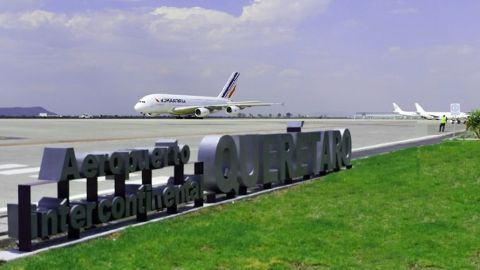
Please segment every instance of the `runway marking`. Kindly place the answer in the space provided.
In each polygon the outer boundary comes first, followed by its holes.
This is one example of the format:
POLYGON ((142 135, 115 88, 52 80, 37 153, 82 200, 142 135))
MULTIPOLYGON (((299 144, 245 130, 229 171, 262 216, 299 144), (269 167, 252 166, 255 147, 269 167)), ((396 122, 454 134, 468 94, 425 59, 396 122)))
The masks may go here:
MULTIPOLYGON (((352 152, 364 151, 365 150, 370 150, 383 147, 392 146, 394 145, 407 143, 416 142, 433 138, 444 136, 444 135, 430 135, 426 136, 415 138, 390 142, 373 145, 363 147, 355 148, 352 149, 352 152)), ((450 134, 445 134, 445 135, 449 135, 450 134)))
POLYGON ((40 171, 40 167, 34 167, 32 168, 16 169, 10 170, 0 171, 0 174, 3 175, 12 175, 23 174, 39 172, 40 171))
MULTIPOLYGON (((102 182, 108 180, 104 177, 106 176, 102 176, 97 178, 97 182, 102 182)), ((76 179, 71 181, 80 182, 85 182, 85 184, 87 179, 85 178, 81 179, 76 179)), ((110 181, 114 181, 112 178, 110 181)))
POLYGON ((20 164, 2 164, 4 165, 0 165, 0 170, 11 169, 26 167, 28 167, 28 165, 20 164))

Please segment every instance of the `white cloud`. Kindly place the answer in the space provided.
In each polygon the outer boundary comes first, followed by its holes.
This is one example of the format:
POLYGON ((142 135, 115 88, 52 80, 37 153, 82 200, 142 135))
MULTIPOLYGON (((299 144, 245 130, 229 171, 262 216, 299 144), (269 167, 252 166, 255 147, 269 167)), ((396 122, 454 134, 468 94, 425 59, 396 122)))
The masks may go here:
POLYGON ((236 17, 224 12, 205 9, 197 7, 189 8, 159 7, 151 13, 156 16, 150 20, 148 28, 154 36, 160 40, 168 40, 175 41, 189 39, 207 43, 211 49, 224 49, 231 46, 242 47, 249 44, 267 46, 280 42, 291 40, 294 34, 294 29, 299 22, 314 14, 324 11, 330 0, 306 0, 302 1, 268 0, 256 0, 251 5, 244 7, 240 16, 236 17))
POLYGON ((37 0, 14 0, 16 1, 2 0, 4 1, 0 1, 0 11, 5 12, 15 12, 29 10, 41 8, 42 4, 43 1, 37 0))
POLYGON ((449 55, 464 56, 472 55, 475 51, 475 49, 470 45, 464 44, 460 44, 462 45, 441 45, 435 46, 429 49, 429 54, 435 56, 445 56, 449 55))
POLYGON ((164 6, 155 9, 151 14, 161 16, 168 20, 176 21, 177 20, 199 19, 206 22, 203 23, 221 23, 232 20, 234 16, 232 16, 227 13, 219 11, 206 9, 198 7, 186 8, 168 7, 164 6))
POLYGON ((244 7, 240 16, 236 17, 225 12, 197 7, 187 8, 168 7, 164 6, 156 8, 150 11, 135 11, 113 10, 94 12, 86 12, 69 15, 40 10, 12 13, 0 13, 0 28, 33 30, 41 26, 47 27, 52 26, 62 27, 75 37, 96 40, 108 40, 122 35, 126 29, 149 36, 162 41, 190 41, 207 43, 215 48, 224 48, 228 45, 236 44, 243 45, 250 43, 254 39, 257 44, 269 45, 273 43, 289 40, 294 34, 296 25, 303 20, 314 14, 324 11, 330 0, 308 0, 300 1, 278 0, 255 0, 251 5, 244 7))
POLYGON ((303 19, 308 16, 322 12, 323 12, 330 2, 329 0, 306 0, 302 1, 280 0, 271 1, 259 0, 255 0, 251 5, 244 7, 240 19, 245 21, 268 22, 282 23, 286 21, 291 22, 295 22, 303 19))
POLYGON ((40 10, 36 10, 29 12, 21 13, 18 19, 19 23, 33 28, 37 28, 41 25, 52 25, 56 24, 60 25, 65 24, 66 20, 66 16, 62 14, 56 14, 51 12, 40 10))
POLYGON ((301 75, 301 71, 297 69, 289 68, 285 69, 284 69, 279 72, 279 76, 282 77, 297 77, 301 75))
MULTIPOLYGON (((300 112, 307 110, 326 111, 337 108, 338 104, 322 103, 319 97, 340 93, 358 98, 345 100, 344 108, 363 111, 366 107, 381 108, 380 101, 387 95, 417 97, 424 91, 450 88, 461 91, 468 100, 479 100, 468 90, 477 92, 480 57, 479 53, 480 42, 475 43, 465 39, 456 44, 424 45, 433 40, 448 40, 448 33, 442 30, 449 20, 439 20, 438 32, 429 33, 427 39, 411 40, 398 38, 397 33, 386 25, 376 32, 369 25, 377 20, 362 20, 355 16, 356 9, 343 14, 337 9, 324 18, 316 18, 331 2, 326 0, 255 0, 236 15, 217 10, 195 7, 191 8, 163 7, 114 10, 108 9, 62 13, 50 11, 39 5, 17 9, 0 9, 0 74, 8 80, 0 80, 0 106, 19 105, 43 105, 61 113, 134 113, 131 106, 140 96, 157 91, 205 95, 217 95, 231 71, 241 71, 241 77, 236 98, 287 102, 285 107, 272 107, 265 110, 300 112), (292 90, 298 97, 308 96, 313 98, 292 98, 292 90), (58 100, 75 100, 75 102, 58 102, 58 100), (379 42, 380 33, 384 43, 379 42), (106 99, 110 106, 104 106, 106 99)), ((403 2, 398 2, 396 14, 412 14, 420 11, 409 7, 403 2)), ((382 5, 381 16, 385 16, 385 10, 382 5)), ((425 92, 424 96, 430 98, 431 94, 425 92)))
POLYGON ((420 57, 424 58, 426 57, 431 58, 452 57, 456 57, 469 56, 474 55, 477 51, 475 47, 471 45, 467 44, 439 44, 426 47, 414 48, 402 48, 398 46, 392 46, 387 49, 389 55, 392 56, 404 58, 415 58, 420 57))
POLYGON ((390 13, 395 14, 414 14, 419 13, 419 10, 416 8, 410 7, 406 7, 408 8, 399 8, 391 10, 390 13))
MULTIPOLYGON (((9 104, 20 104, 26 100, 21 96, 38 97, 30 102, 45 104, 50 102, 45 92, 54 93, 58 99, 76 99, 75 105, 63 105, 55 101, 53 109, 65 113, 90 111, 101 113, 132 112, 129 103, 156 89, 186 91, 185 94, 216 94, 220 89, 226 76, 234 70, 241 71, 243 88, 238 94, 238 98, 255 98, 271 100, 271 96, 262 92, 259 97, 255 87, 248 86, 254 81, 265 80, 265 85, 271 85, 266 76, 305 76, 297 71, 298 67, 276 63, 280 53, 292 53, 297 28, 305 19, 324 11, 330 0, 289 1, 285 0, 257 0, 245 7, 238 17, 225 12, 197 7, 188 8, 162 7, 147 9, 87 11, 70 13, 57 13, 40 9, 26 11, 12 10, 0 14, 0 71, 10 80, 0 82, 0 92, 8 91, 8 95, 3 95, 2 102, 9 104), (94 96, 95 100, 112 99, 109 109, 89 100, 94 96), (218 88, 212 91, 212 85, 218 88)), ((281 90, 274 99, 281 99, 281 90)))
POLYGON ((34 30, 42 26, 64 26, 67 21, 67 17, 62 14, 58 14, 42 10, 35 10, 33 11, 28 11, 16 13, 0 13, 0 28, 10 29, 17 30, 34 30))
POLYGON ((401 48, 398 46, 392 46, 388 48, 388 52, 392 54, 396 53, 401 51, 401 48))

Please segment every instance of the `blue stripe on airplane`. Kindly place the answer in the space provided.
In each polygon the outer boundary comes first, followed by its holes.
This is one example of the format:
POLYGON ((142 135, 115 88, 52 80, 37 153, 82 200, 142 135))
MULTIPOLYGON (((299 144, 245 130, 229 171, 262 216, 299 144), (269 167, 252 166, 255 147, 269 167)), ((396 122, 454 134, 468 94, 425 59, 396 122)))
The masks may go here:
POLYGON ((233 77, 225 91, 222 96, 222 98, 225 98, 230 90, 232 89, 232 85, 235 83, 238 78, 239 75, 238 72, 236 72, 233 77))

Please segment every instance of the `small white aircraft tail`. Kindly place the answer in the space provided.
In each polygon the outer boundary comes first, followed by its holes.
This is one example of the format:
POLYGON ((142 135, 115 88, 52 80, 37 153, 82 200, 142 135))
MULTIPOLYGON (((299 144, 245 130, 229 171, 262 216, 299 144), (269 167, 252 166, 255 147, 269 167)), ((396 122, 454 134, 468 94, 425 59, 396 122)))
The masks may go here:
POLYGON ((404 111, 395 103, 393 103, 394 111, 396 113, 400 113, 404 111))
POLYGON ((239 72, 233 72, 225 85, 220 93, 219 92, 218 98, 222 98, 231 99, 233 96, 235 92, 237 84, 237 81, 240 74, 239 72))
POLYGON ((427 112, 417 103, 415 103, 416 110, 419 115, 424 118, 427 119, 431 120, 436 118, 431 112, 427 112))
POLYGON ((416 110, 417 112, 422 114, 426 114, 426 111, 417 103, 415 103, 416 110))

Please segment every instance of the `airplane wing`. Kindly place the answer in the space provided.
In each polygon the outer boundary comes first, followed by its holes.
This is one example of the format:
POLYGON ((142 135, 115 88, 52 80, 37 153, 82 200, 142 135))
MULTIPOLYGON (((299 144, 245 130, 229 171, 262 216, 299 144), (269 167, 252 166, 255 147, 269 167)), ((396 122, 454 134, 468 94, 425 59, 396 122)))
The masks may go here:
POLYGON ((182 106, 176 107, 172 109, 172 112, 176 114, 193 114, 197 108, 205 108, 211 111, 218 111, 230 106, 236 106, 242 109, 249 107, 262 106, 278 105, 282 104, 283 105, 282 103, 267 103, 256 101, 244 101, 240 102, 231 102, 219 104, 204 105, 186 106, 182 106))
POLYGON ((214 107, 218 107, 221 109, 222 109, 229 106, 236 106, 242 109, 249 107, 262 106, 279 105, 283 105, 283 103, 268 103, 256 101, 243 101, 239 102, 230 102, 225 104, 213 105, 214 107))

